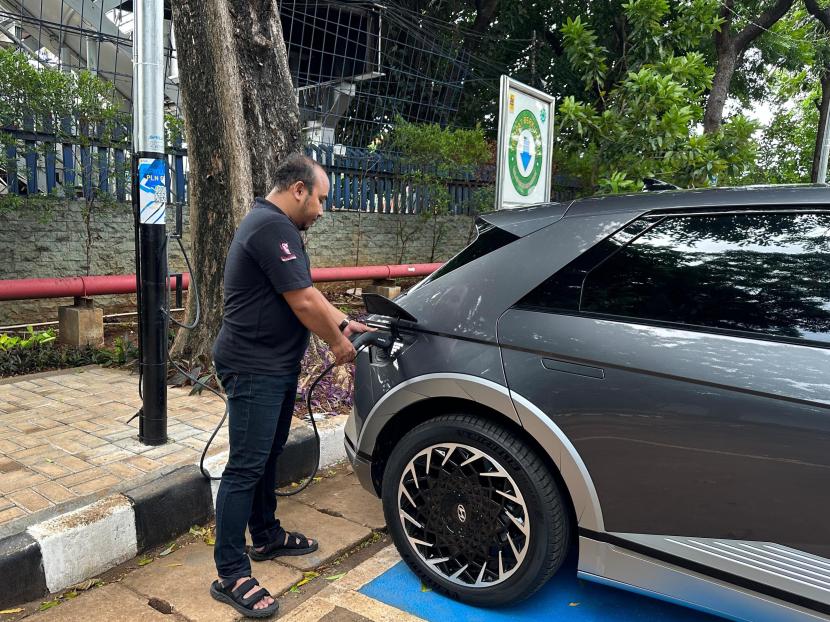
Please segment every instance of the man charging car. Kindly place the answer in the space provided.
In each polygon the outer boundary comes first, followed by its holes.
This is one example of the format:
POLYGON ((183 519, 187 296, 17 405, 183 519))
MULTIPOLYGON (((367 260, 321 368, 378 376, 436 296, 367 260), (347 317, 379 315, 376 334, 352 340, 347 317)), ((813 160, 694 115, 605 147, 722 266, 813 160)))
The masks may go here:
POLYGON ((228 397, 230 451, 216 500, 216 541, 214 555, 219 579, 212 582, 210 595, 248 617, 265 618, 277 612, 278 604, 252 576, 250 559, 258 561, 310 553, 317 549, 318 542, 298 532, 287 532, 276 517, 276 463, 288 437, 295 400, 301 360, 308 345, 310 330, 330 345, 337 365, 351 362, 356 352, 348 337, 371 329, 339 312, 312 284, 309 259, 301 235, 321 217, 330 185, 323 167, 301 154, 289 155, 276 169, 274 189, 264 198, 257 198, 251 211, 242 219, 229 250, 224 273, 224 319, 213 350, 217 373, 228 397), (249 529, 253 545, 246 554, 245 527, 249 529))

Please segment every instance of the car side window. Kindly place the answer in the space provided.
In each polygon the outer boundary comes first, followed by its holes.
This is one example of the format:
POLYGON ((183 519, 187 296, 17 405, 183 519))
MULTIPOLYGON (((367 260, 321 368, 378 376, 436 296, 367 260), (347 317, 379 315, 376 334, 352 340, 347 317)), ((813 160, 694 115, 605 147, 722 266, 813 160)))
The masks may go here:
POLYGON ((830 213, 807 213, 791 212, 677 216, 667 217, 595 266, 585 277, 580 290, 579 312, 587 313, 816 341, 830 342, 830 213))

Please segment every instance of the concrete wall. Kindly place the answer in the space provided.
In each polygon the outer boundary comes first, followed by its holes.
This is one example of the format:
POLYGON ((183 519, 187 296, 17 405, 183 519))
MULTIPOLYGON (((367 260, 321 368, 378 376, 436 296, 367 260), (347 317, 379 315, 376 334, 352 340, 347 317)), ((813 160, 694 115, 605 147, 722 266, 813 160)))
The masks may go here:
MULTIPOLYGON (((49 214, 23 210, 0 213, 0 280, 6 279, 135 273, 132 208, 126 204, 102 207, 93 206, 87 216, 84 202, 74 202, 49 214)), ((403 223, 406 232, 418 231, 406 245, 403 263, 421 263, 430 261, 432 242, 431 227, 422 225, 417 216, 404 216, 402 221, 398 215, 343 212, 329 212, 307 233, 307 245, 314 267, 344 266, 398 263, 401 248, 396 231, 403 223)), ((57 320, 57 306, 72 304, 71 298, 0 302, 0 326, 22 323, 57 320)), ((472 221, 467 217, 449 217, 442 219, 446 232, 435 254, 435 261, 445 261, 466 245, 472 221)), ((102 296, 95 298, 96 304, 104 307, 106 312, 134 310, 134 296, 102 296)), ((169 250, 170 271, 186 271, 186 266, 175 242, 169 250)), ((185 248, 189 249, 189 219, 185 213, 185 248)), ((174 221, 172 210, 168 214, 168 230, 174 221)))

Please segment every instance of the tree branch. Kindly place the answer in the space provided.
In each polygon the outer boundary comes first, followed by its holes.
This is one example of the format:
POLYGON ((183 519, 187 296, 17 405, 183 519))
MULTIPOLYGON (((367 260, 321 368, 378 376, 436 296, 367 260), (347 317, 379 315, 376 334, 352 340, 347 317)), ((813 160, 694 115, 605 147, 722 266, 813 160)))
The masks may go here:
POLYGON ((719 16, 724 20, 720 28, 714 31, 714 41, 716 50, 720 50, 731 42, 731 31, 734 14, 733 10, 734 0, 726 0, 722 5, 719 16))
POLYGON ((756 19, 752 20, 736 35, 734 40, 738 51, 742 52, 759 36, 766 30, 770 28, 786 14, 793 5, 793 0, 777 0, 772 6, 759 15, 756 19))
POLYGON ((821 22, 826 30, 830 31, 830 8, 821 8, 818 4, 817 0, 805 0, 805 5, 809 13, 821 22))

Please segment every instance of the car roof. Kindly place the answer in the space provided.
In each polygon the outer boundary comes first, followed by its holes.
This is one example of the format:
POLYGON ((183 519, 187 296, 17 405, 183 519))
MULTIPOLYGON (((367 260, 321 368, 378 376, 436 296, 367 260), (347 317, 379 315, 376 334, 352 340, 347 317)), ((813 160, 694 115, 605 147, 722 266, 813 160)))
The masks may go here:
POLYGON ((599 195, 568 202, 551 203, 517 209, 503 210, 487 215, 486 220, 506 229, 509 224, 518 225, 532 220, 539 222, 549 219, 554 222, 560 218, 604 214, 657 211, 714 207, 742 207, 783 205, 830 206, 830 184, 795 184, 791 185, 778 185, 730 187, 643 192, 621 195, 599 195))
POLYGON ((830 205, 830 185, 822 184, 803 184, 797 185, 755 186, 710 188, 689 190, 673 190, 650 192, 642 192, 634 194, 596 196, 574 201, 568 209, 566 217, 593 214, 600 211, 604 213, 640 210, 644 212, 683 209, 697 209, 711 207, 741 207, 783 205, 830 205))

